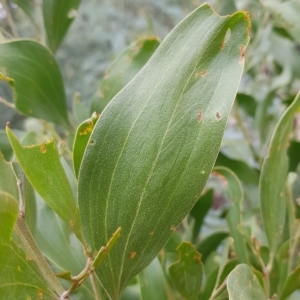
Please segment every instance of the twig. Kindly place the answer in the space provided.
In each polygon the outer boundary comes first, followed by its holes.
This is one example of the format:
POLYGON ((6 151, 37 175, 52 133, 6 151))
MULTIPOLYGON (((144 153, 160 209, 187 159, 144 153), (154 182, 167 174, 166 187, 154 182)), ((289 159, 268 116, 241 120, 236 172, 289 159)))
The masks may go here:
POLYGON ((8 107, 13 108, 11 109, 15 109, 15 105, 11 103, 4 99, 5 98, 0 97, 0 103, 1 103, 7 106, 8 107))
POLYGON ((97 281, 96 283, 95 273, 93 273, 95 272, 91 273, 90 278, 92 285, 95 297, 95 300, 101 300, 101 296, 97 287, 97 281))
POLYGON ((19 35, 18 33, 13 19, 9 8, 6 2, 6 0, 1 0, 2 5, 4 10, 5 10, 7 18, 7 20, 8 24, 11 29, 12 33, 14 37, 18 37, 19 35))

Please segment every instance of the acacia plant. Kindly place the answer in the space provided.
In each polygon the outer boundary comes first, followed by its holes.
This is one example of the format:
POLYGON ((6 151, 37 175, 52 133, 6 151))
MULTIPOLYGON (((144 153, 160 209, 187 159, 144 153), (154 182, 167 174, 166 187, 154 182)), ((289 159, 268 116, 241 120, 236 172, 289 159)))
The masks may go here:
MULTIPOLYGON (((6 136, 0 132, 0 209, 0 299, 184 299, 230 299, 234 300, 257 299, 286 299, 299 289, 300 266, 298 252, 300 231, 295 186, 299 156, 294 119, 300 107, 300 94, 286 104, 287 108, 274 127, 267 128, 265 117, 278 88, 292 82, 292 65, 286 70, 277 66, 282 80, 275 81, 265 101, 255 101, 255 95, 238 92, 245 61, 245 53, 250 37, 251 27, 249 14, 241 11, 221 17, 207 4, 201 5, 177 25, 161 43, 153 36, 142 38, 123 52, 107 71, 94 98, 87 104, 80 103, 79 95, 75 96, 72 112, 68 111, 63 77, 55 54, 76 14, 80 1, 45 0, 41 3, 13 0, 33 21, 39 41, 28 39, 7 39, 0 44, 0 78, 12 92, 14 104, 1 96, 1 102, 28 117, 38 119, 43 128, 39 133, 16 130, 7 123, 6 136), (254 162, 252 166, 229 156, 221 142, 230 114, 234 115, 254 162), (242 117, 252 122, 255 113, 260 133, 259 151, 242 117), (220 214, 213 216, 217 192, 224 196, 220 214), (211 229, 206 224, 217 219, 222 229, 211 229), (90 115, 84 121, 87 110, 90 115), (237 97, 235 108, 230 112, 237 97)), ((296 1, 265 2, 266 19, 277 10, 283 10, 276 28, 290 35, 291 40, 299 38, 293 26, 290 34, 284 12, 291 8, 298 9, 296 1)), ((247 71, 249 85, 261 61, 250 57, 247 71)), ((17 29, 5 0, 8 24, 13 35, 17 29)), ((256 45, 261 42, 258 29, 256 45)), ((252 55, 257 48, 251 47, 252 55)))

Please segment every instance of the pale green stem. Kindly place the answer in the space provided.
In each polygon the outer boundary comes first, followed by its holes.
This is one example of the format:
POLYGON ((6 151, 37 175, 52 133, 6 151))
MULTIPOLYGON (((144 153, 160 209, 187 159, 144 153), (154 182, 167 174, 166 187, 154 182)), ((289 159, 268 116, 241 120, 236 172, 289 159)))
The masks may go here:
POLYGON ((4 10, 5 10, 8 24, 11 29, 12 33, 14 37, 18 37, 19 36, 13 19, 8 6, 6 0, 1 0, 2 5, 4 10))
POLYGON ((5 98, 0 97, 0 103, 1 103, 10 108, 15 109, 15 105, 11 103, 4 99, 5 98))
POLYGON ((226 277, 222 284, 215 290, 214 291, 210 297, 209 300, 211 300, 215 299, 215 297, 219 295, 226 286, 227 282, 227 277, 226 277))
POLYGON ((96 279, 94 271, 92 274, 91 272, 90 278, 92 285, 95 297, 95 300, 101 300, 101 296, 98 289, 96 279))

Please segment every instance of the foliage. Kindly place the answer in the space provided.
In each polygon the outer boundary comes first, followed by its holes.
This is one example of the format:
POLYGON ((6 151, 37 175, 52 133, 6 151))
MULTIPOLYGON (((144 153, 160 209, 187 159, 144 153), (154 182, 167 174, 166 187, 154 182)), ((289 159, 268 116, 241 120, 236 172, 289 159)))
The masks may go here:
MULTIPOLYGON (((213 300, 266 299, 297 299, 299 292, 300 263, 298 254, 300 245, 299 190, 300 99, 299 28, 300 7, 297 1, 213 0, 214 7, 223 17, 219 16, 208 3, 199 6, 178 24, 161 43, 153 34, 141 37, 121 53, 106 73, 90 101, 81 102, 80 95, 76 92, 71 112, 68 107, 64 81, 56 53, 74 19, 79 13, 80 0, 18 1, 2 1, 6 16, 6 28, 0 42, 0 81, 6 85, 0 95, 1 103, 21 114, 32 123, 34 132, 23 127, 21 131, 9 125, 0 132, 0 272, 0 299, 161 299, 213 300), (26 15, 36 35, 36 40, 18 39, 15 21, 14 4, 26 15), (11 94, 15 103, 9 101, 11 94)), ((159 10, 161 6, 145 0, 159 10)))

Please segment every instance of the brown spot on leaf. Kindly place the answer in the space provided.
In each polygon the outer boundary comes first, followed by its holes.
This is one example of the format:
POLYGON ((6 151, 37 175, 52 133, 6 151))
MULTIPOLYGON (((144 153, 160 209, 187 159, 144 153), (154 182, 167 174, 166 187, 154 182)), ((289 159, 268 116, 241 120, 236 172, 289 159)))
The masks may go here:
POLYGON ((150 231, 149 234, 151 237, 154 233, 154 231, 150 231))
POLYGON ((72 219, 70 222, 70 226, 73 227, 74 225, 74 221, 72 219))
POLYGON ((217 120, 218 121, 222 119, 222 118, 221 114, 217 111, 215 115, 215 116, 217 120))
POLYGON ((39 299, 43 299, 43 290, 39 290, 38 293, 38 295, 39 299))
POLYGON ((207 73, 207 71, 203 70, 200 75, 202 76, 200 77, 205 77, 207 73))
POLYGON ((89 143, 92 145, 96 144, 95 143, 95 142, 92 138, 89 143))
POLYGON ((136 255, 136 251, 131 251, 130 254, 130 259, 134 259, 134 258, 136 255))
POLYGON ((221 50, 224 49, 225 45, 225 41, 222 41, 220 47, 221 50))
POLYGON ((107 72, 105 72, 104 77, 105 78, 109 78, 110 76, 111 75, 107 72))
POLYGON ((170 228, 171 231, 175 231, 176 229, 176 228, 173 224, 170 228))
POLYGON ((240 46, 240 52, 239 63, 243 63, 244 62, 245 52, 245 47, 244 46, 240 46))
POLYGON ((28 109, 28 113, 31 114, 32 114, 33 110, 32 112, 32 109, 28 109))
POLYGON ((201 264, 201 256, 198 254, 197 253, 194 257, 194 259, 197 263, 201 264))
POLYGON ((46 153, 47 151, 47 147, 46 149, 45 145, 41 145, 41 149, 40 147, 42 153, 46 153))
POLYGON ((201 109, 198 113, 198 117, 197 118, 198 122, 200 122, 202 120, 203 116, 201 109))

